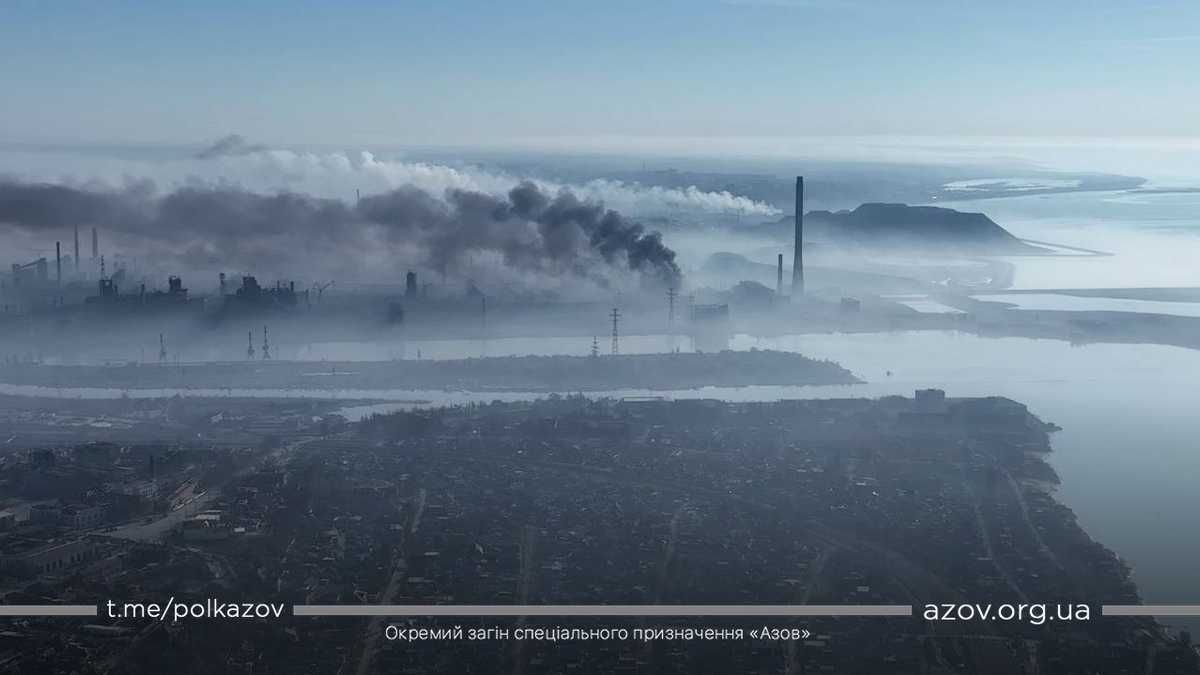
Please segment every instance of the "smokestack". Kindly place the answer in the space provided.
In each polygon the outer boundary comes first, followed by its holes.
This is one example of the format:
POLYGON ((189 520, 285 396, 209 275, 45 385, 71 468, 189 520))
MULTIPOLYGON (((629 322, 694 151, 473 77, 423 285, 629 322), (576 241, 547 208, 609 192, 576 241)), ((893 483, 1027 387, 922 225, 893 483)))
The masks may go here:
POLYGON ((92 230, 92 259, 94 260, 99 257, 98 235, 97 228, 93 227, 92 230))
POLYGON ((779 253, 777 256, 777 296, 782 296, 783 282, 783 254, 779 253))
POLYGON ((79 240, 79 230, 78 225, 75 225, 74 230, 74 259, 73 257, 75 271, 78 275, 79 269, 79 257, 80 253, 79 240))
POLYGON ((795 203, 795 233, 792 284, 792 298, 798 298, 804 294, 803 262, 803 221, 804 191, 803 176, 797 176, 796 180, 795 203))
POLYGON ((62 281, 61 246, 61 242, 56 241, 56 280, 57 284, 61 285, 62 281))

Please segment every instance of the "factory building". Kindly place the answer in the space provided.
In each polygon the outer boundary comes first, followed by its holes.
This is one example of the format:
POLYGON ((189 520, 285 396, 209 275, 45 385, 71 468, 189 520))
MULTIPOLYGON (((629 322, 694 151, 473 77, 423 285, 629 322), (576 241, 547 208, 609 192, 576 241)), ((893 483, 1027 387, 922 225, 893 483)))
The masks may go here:
POLYGON ((119 308, 129 309, 144 307, 182 307, 193 303, 188 294, 188 290, 182 286, 182 278, 175 276, 168 277, 168 290, 147 291, 144 283, 140 284, 136 293, 121 293, 120 283, 125 277, 123 270, 120 270, 111 277, 101 278, 97 283, 97 295, 86 297, 85 304, 103 306, 110 309, 119 308))
POLYGON ((714 352, 728 349, 731 335, 729 304, 696 304, 691 307, 689 314, 691 336, 696 350, 704 352, 714 352))
POLYGON ((222 309, 228 311, 240 311, 282 309, 291 309, 297 305, 302 296, 307 302, 308 296, 308 291, 296 292, 295 283, 291 282, 285 285, 281 282, 276 282, 274 287, 262 287, 254 276, 243 276, 241 285, 233 294, 224 296, 224 304, 222 309))
POLYGON ((52 574, 59 573, 97 559, 100 554, 100 546, 95 539, 88 537, 78 539, 47 543, 30 541, 24 542, 7 542, 12 547, 0 556, 0 568, 16 572, 37 575, 52 574))
POLYGON ((46 286, 49 282, 48 269, 48 260, 43 257, 29 263, 22 264, 13 263, 11 268, 12 272, 11 283, 14 288, 37 288, 46 286))

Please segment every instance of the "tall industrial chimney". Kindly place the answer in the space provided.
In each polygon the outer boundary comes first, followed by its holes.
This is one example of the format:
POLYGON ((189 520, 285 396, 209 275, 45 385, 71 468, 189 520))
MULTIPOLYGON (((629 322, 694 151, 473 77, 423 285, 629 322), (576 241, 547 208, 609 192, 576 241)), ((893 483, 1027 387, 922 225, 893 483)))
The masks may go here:
POLYGON ((56 284, 61 285, 62 281, 61 246, 61 242, 56 241, 56 284))
POLYGON ((78 225, 75 225, 74 230, 74 259, 73 257, 75 271, 77 275, 79 271, 79 257, 80 253, 79 242, 79 230, 78 225))
POLYGON ((796 180, 795 203, 795 234, 792 282, 792 298, 798 298, 804 294, 803 260, 803 223, 804 189, 803 176, 797 176, 796 180))
POLYGON ((783 281, 783 254, 779 253, 777 256, 777 296, 782 297, 783 281))
POLYGON ((93 227, 92 230, 92 256, 93 260, 99 257, 99 253, 98 236, 97 228, 93 227))

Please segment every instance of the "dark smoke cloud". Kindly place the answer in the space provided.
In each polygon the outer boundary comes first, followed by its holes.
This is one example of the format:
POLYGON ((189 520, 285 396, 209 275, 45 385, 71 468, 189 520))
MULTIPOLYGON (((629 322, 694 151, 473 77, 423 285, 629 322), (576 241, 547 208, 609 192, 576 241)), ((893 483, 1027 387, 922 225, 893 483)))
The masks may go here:
POLYGON ((246 138, 238 134, 230 134, 217 140, 207 147, 194 154, 195 159, 212 159, 220 157, 245 155, 263 151, 268 148, 263 145, 250 143, 246 138))
POLYGON ((536 279, 585 279, 602 288, 629 272, 643 282, 678 284, 680 274, 673 251, 662 243, 661 237, 600 204, 582 201, 568 191, 548 195, 532 183, 521 183, 505 197, 452 189, 440 199, 412 186, 363 198, 357 205, 298 193, 258 194, 236 188, 186 187, 159 197, 150 185, 140 184, 121 191, 100 191, 58 185, 0 182, 0 222, 31 232, 93 226, 141 248, 148 255, 190 270, 238 269, 314 275, 318 272, 363 277, 363 260, 392 250, 402 257, 388 273, 397 274, 401 263, 446 273, 478 270, 479 261, 498 259, 511 280, 515 272, 536 279))

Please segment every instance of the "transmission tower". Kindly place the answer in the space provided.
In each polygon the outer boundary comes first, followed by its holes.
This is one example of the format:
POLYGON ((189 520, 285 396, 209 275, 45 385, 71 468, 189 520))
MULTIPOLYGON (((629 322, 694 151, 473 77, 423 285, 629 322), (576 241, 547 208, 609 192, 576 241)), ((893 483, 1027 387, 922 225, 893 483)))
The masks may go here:
POLYGON ((263 335, 262 354, 262 360, 271 360, 269 343, 268 336, 268 327, 264 325, 263 335))
POLYGON ((598 337, 594 335, 591 350, 591 355, 593 358, 598 357, 599 353, 598 337))
POLYGON ((620 312, 615 306, 611 311, 610 316, 612 322, 611 351, 612 355, 619 355, 619 332, 618 328, 619 324, 620 312))
POLYGON ((675 335, 674 330, 675 308, 675 300, 677 296, 677 290, 672 286, 667 290, 668 304, 668 333, 669 351, 673 352, 675 349, 675 335))
POLYGON ((165 346, 165 342, 164 335, 160 332, 160 342, 159 359, 160 363, 166 361, 167 357, 167 352, 165 346))
POLYGON ((253 335, 252 330, 248 332, 247 360, 253 360, 255 356, 255 350, 253 346, 253 335))
POLYGON ((673 286, 668 288, 667 295, 669 304, 668 319, 668 329, 673 329, 674 323, 674 314, 675 300, 677 296, 677 291, 673 286))
POLYGON ((481 356, 486 358, 488 343, 487 320, 487 305, 486 296, 481 295, 481 322, 480 326, 481 346, 481 356))

